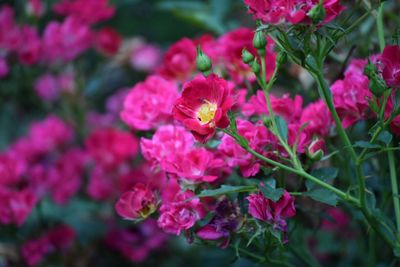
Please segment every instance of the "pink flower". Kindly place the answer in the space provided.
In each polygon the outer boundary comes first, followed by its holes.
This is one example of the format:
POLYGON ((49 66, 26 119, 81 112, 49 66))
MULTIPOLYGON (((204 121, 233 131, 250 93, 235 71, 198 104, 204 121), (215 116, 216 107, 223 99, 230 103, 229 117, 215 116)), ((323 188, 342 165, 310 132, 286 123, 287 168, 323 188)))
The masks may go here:
POLYGON ((45 256, 58 250, 64 250, 71 246, 72 243, 75 238, 75 231, 68 226, 64 225, 60 225, 50 230, 37 239, 30 240, 23 244, 21 251, 24 259, 26 263, 30 266, 36 266, 43 260, 45 256))
POLYGON ((194 141, 192 135, 183 128, 184 127, 169 125, 165 125, 158 128, 152 138, 153 139, 148 139, 142 138, 140 142, 141 149, 143 156, 146 160, 150 161, 152 165, 156 167, 159 166, 165 171, 170 172, 176 169, 170 167, 175 165, 175 156, 179 154, 185 154, 189 152, 192 148, 194 141))
POLYGON ((122 120, 134 129, 145 130, 155 129, 162 124, 172 120, 172 116, 171 114, 173 106, 179 96, 177 87, 174 83, 159 76, 149 76, 144 82, 136 84, 130 91, 128 95, 125 99, 121 116, 122 120))
POLYGON ((101 53, 108 56, 111 56, 117 53, 122 42, 122 38, 121 36, 114 28, 110 27, 103 27, 95 34, 94 43, 95 48, 101 53))
POLYGON ((387 46, 386 46, 380 58, 380 60, 383 66, 382 73, 382 75, 386 83, 389 87, 398 88, 400 87, 400 47, 396 45, 389 45, 387 46))
MULTIPOLYGON (((272 95, 270 97, 271 106, 273 111, 275 115, 281 116, 287 123, 298 122, 301 116, 303 110, 302 109, 303 100, 300 95, 296 95, 294 99, 290 98, 289 94, 285 94, 279 98, 272 95)), ((251 96, 247 103, 243 104, 242 113, 246 116, 260 115, 269 114, 266 101, 264 92, 260 89, 255 95, 251 96)))
POLYGON ((230 88, 225 80, 213 74, 205 78, 200 76, 185 84, 181 97, 176 102, 173 110, 174 118, 182 123, 187 129, 191 131, 195 138, 199 141, 203 143, 207 142, 215 133, 215 128, 225 128, 229 126, 229 120, 227 116, 227 112, 233 105, 233 99, 230 88))
MULTIPOLYGON (((253 46, 254 30, 247 28, 240 28, 227 33, 220 37, 219 41, 218 41, 221 47, 222 60, 232 79, 237 83, 241 83, 245 78, 251 81, 255 81, 255 76, 250 67, 242 61, 242 52, 245 47, 253 56, 258 57, 257 50, 253 46)), ((266 56, 265 54, 267 78, 268 80, 271 76, 275 68, 276 60, 276 54, 273 52, 274 44, 273 40, 268 37, 267 39, 266 56)))
POLYGON ((91 46, 92 42, 92 34, 89 26, 83 23, 79 20, 73 17, 67 17, 61 25, 59 22, 51 21, 46 27, 43 36, 43 61, 50 63, 59 62, 68 62, 73 60, 91 46))
POLYGON ((107 169, 112 169, 116 167, 125 161, 134 156, 135 156, 138 151, 138 142, 136 138, 129 133, 125 132, 115 129, 105 129, 103 130, 98 130, 90 135, 86 140, 85 144, 91 157, 100 165, 107 169))
POLYGON ((34 194, 29 190, 25 190, 17 191, 0 187, 0 223, 5 224, 15 224, 21 226, 31 212, 36 203, 36 198, 34 194))
POLYGON ((59 95, 60 88, 59 87, 57 78, 51 74, 44 74, 37 79, 35 83, 34 88, 36 92, 41 99, 46 102, 52 102, 58 99, 59 95))
POLYGON ((12 156, 5 154, 0 154, 0 184, 1 186, 6 185, 10 185, 18 183, 20 179, 19 174, 17 162, 12 156))
POLYGON ((318 101, 311 103, 306 107, 304 109, 300 121, 301 125, 307 124, 305 131, 308 135, 312 136, 313 135, 317 135, 321 137, 326 137, 329 133, 329 131, 333 124, 333 120, 327 107, 323 100, 318 100, 318 101))
MULTIPOLYGON (((244 177, 248 177, 253 176, 259 172, 262 162, 261 162, 245 150, 239 145, 236 142, 231 136, 225 134, 222 138, 218 149, 226 158, 228 166, 232 167, 239 167, 241 172, 244 177)), ((259 153, 268 156, 265 151, 268 146, 270 146, 268 150, 273 151, 277 149, 276 140, 264 125, 257 124, 255 125, 248 121, 237 119, 238 133, 248 140, 250 147, 259 153)))
POLYGON ((89 181, 86 190, 88 195, 93 199, 99 201, 104 201, 114 196, 116 192, 114 181, 114 174, 105 170, 100 167, 95 167, 90 174, 89 181))
MULTIPOLYGON (((277 24, 289 22, 293 24, 302 23, 309 23, 310 21, 308 13, 315 5, 319 3, 319 0, 294 0, 290 1, 284 0, 244 0, 245 4, 249 7, 248 13, 252 14, 255 19, 259 19, 266 23, 277 24)), ((340 0, 324 0, 323 4, 326 14, 323 23, 327 23, 332 20, 344 10, 344 7, 340 4, 340 0)))
POLYGON ((51 189, 51 194, 54 201, 59 204, 65 204, 69 199, 75 195, 80 188, 85 165, 87 161, 87 156, 85 152, 81 150, 77 149, 70 149, 61 156, 58 160, 55 165, 48 170, 48 183, 51 189))
POLYGON ((151 44, 143 43, 145 44, 140 44, 139 46, 134 48, 130 56, 130 63, 134 69, 138 70, 139 71, 149 72, 153 72, 159 64, 161 59, 161 52, 159 48, 151 44))
POLYGON ((36 29, 30 26, 26 25, 21 28, 20 33, 20 41, 17 53, 18 53, 18 57, 21 63, 27 65, 31 65, 36 63, 39 59, 41 52, 42 44, 36 29))
POLYGON ((6 58, 0 57, 0 79, 3 78, 8 75, 9 71, 9 67, 7 61, 4 59, 6 58))
POLYGON ((200 202, 199 198, 193 198, 195 196, 193 192, 189 191, 180 193, 176 197, 175 202, 165 203, 161 206, 160 211, 160 216, 158 219, 158 226, 166 232, 171 234, 180 235, 181 231, 187 230, 194 226, 197 220, 201 219, 204 215, 204 211, 200 202), (192 197, 193 199, 187 200, 192 197))
POLYGON ((122 255, 129 260, 134 263, 139 263, 145 260, 149 255, 151 251, 163 245, 167 238, 167 235, 160 230, 154 220, 149 219, 138 225, 138 228, 134 229, 117 229, 119 228, 111 229, 107 234, 105 240, 106 244, 111 248, 117 251, 122 255))
POLYGON ((285 232, 286 228, 286 223, 284 219, 289 218, 295 216, 296 212, 294 205, 294 199, 286 190, 281 198, 277 202, 273 202, 273 201, 263 196, 261 192, 257 193, 253 193, 248 196, 247 199, 249 202, 249 213, 255 218, 264 221, 273 223, 276 228, 285 232))
POLYGON ((67 16, 73 16, 88 24, 92 24, 104 21, 109 19, 113 16, 115 12, 115 8, 108 5, 108 0, 63 0, 54 5, 53 9, 55 13, 60 15, 67 16))
POLYGON ((151 190, 142 183, 138 183, 130 190, 124 193, 120 198, 116 204, 115 208, 118 214, 125 219, 130 219, 132 220, 137 219, 146 218, 153 213, 156 209, 157 204, 156 197, 152 190, 151 190))
POLYGON ((29 130, 28 138, 28 142, 32 142, 31 149, 35 152, 40 155, 51 151, 56 149, 60 147, 69 141, 73 138, 73 131, 71 127, 59 118, 53 115, 50 115, 42 121, 33 123, 32 124, 29 130))
POLYGON ((15 17, 14 10, 8 5, 4 5, 0 7, 0 48, 6 51, 17 51, 20 45, 21 39, 20 28, 16 25, 15 21, 15 17))
POLYGON ((338 208, 334 207, 330 207, 326 212, 329 217, 332 217, 328 219, 324 219, 322 222, 321 227, 322 228, 329 231, 342 231, 342 230, 347 228, 350 222, 350 219, 348 215, 342 210, 338 208))
POLYGON ((187 38, 183 38, 171 46, 165 54, 164 57, 163 62, 159 70, 158 70, 161 75, 171 79, 182 81, 186 81, 192 74, 196 69, 196 47, 193 41, 187 38))
POLYGON ((45 7, 41 0, 28 0, 28 2, 26 5, 26 9, 28 14, 36 17, 39 18, 43 15, 45 11, 45 7))
POLYGON ((368 117, 368 112, 369 108, 368 99, 372 99, 372 95, 369 89, 369 82, 368 77, 355 71, 345 73, 345 76, 343 80, 338 80, 333 84, 331 86, 331 90, 333 95, 333 99, 334 105, 341 119, 342 119, 343 125, 346 128, 352 125, 358 121, 364 119, 368 117))
POLYGON ((225 164, 224 160, 216 157, 213 153, 204 148, 196 148, 198 149, 193 149, 187 153, 183 153, 177 154, 174 161, 174 165, 169 168, 171 173, 175 174, 179 178, 185 182, 189 184, 194 184, 204 182, 210 183, 216 181, 219 177, 218 175, 225 164))

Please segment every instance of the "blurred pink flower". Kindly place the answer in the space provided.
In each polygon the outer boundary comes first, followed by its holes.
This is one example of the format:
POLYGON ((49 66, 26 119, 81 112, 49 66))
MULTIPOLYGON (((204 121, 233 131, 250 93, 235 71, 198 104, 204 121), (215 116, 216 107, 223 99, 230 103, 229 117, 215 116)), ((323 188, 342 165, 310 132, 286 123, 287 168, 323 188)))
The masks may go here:
POLYGON ((145 81, 137 84, 131 89, 124 101, 123 109, 121 112, 121 119, 127 124, 134 129, 141 130, 147 130, 154 129, 167 122, 172 121, 172 116, 171 114, 174 103, 179 96, 177 87, 175 83, 167 80, 159 76, 154 75, 148 77, 145 81))
POLYGON ((134 48, 130 56, 130 63, 134 69, 138 70, 139 71, 149 72, 153 72, 159 64, 161 60, 161 50, 157 47, 155 45, 144 43, 145 44, 141 44, 134 48))

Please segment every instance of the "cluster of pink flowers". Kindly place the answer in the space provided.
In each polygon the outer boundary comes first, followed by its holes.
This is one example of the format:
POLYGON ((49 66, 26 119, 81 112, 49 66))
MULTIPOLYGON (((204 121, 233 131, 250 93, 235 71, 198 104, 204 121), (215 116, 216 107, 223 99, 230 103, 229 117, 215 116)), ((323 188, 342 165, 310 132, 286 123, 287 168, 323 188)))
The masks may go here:
MULTIPOLYGON (((274 24, 287 23, 295 24, 302 23, 308 23, 311 21, 310 16, 310 12, 315 6, 319 4, 320 0, 289 0, 291 1, 283 0, 244 0, 249 9, 248 13, 253 15, 254 19, 258 19, 266 23, 274 24)), ((345 9, 341 4, 339 0, 323 0, 323 8, 325 11, 325 16, 323 19, 323 23, 327 23, 331 21, 345 9)))

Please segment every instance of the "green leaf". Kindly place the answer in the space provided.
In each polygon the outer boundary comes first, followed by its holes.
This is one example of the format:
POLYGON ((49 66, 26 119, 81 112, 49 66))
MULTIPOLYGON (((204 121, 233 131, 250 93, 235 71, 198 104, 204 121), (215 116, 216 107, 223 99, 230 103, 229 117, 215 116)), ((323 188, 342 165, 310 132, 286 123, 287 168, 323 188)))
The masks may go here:
MULTIPOLYGON (((313 170, 311 173, 311 175, 325 182, 329 182, 336 178, 338 174, 338 168, 328 167, 326 168, 322 168, 313 170)), ((317 185, 308 180, 306 182, 306 186, 308 190, 311 190, 317 187, 317 185)))
POLYGON ((377 144, 373 144, 369 142, 365 141, 357 141, 353 146, 353 147, 366 148, 372 149, 376 148, 380 148, 381 146, 377 144))
POLYGON ((252 186, 236 186, 226 185, 222 185, 220 188, 216 189, 207 189, 200 192, 201 193, 196 196, 199 197, 209 197, 223 195, 231 193, 248 192, 254 191, 256 187, 252 186))
POLYGON ((275 189, 270 186, 267 184, 266 184, 263 186, 259 185, 258 187, 262 193, 266 198, 270 199, 275 202, 279 200, 282 196, 284 192, 284 189, 282 188, 275 189))
POLYGON ((307 55, 305 61, 307 66, 313 71, 318 71, 318 65, 316 59, 311 55, 307 55))
POLYGON ((287 141, 288 137, 288 127, 285 120, 281 117, 280 116, 276 116, 275 119, 279 136, 284 140, 287 141))
POLYGON ((308 196, 315 200, 329 205, 336 206, 337 204, 337 195, 332 192, 326 189, 320 188, 313 188, 313 189, 309 191, 304 193, 303 195, 308 196))
POLYGON ((379 135, 377 139, 379 141, 383 143, 387 146, 389 145, 392 140, 393 137, 392 134, 387 131, 382 131, 379 135))

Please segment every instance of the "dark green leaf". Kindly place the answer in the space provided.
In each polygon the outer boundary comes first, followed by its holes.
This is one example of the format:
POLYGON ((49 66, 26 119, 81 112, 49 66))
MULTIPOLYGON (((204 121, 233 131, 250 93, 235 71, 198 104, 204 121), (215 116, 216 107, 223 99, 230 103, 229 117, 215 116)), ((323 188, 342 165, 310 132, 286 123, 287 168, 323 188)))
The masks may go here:
POLYGON ((380 148, 381 146, 377 144, 372 144, 366 141, 357 141, 356 143, 355 141, 354 147, 367 148, 372 149, 376 148, 380 148))
POLYGON ((281 117, 280 116, 276 116, 275 120, 276 122, 278 133, 281 138, 286 141, 287 141, 288 137, 288 127, 285 120, 281 117))
POLYGON ((201 191, 200 194, 196 195, 199 197, 207 197, 223 195, 231 193, 246 192, 250 192, 255 190, 255 187, 253 186, 236 186, 226 185, 222 185, 220 188, 216 189, 209 189, 201 191))
POLYGON ((283 194, 284 193, 284 189, 282 188, 275 189, 266 184, 263 186, 258 186, 258 187, 262 193, 266 198, 270 199, 275 202, 279 200, 283 194))
POLYGON ((332 192, 326 189, 320 188, 315 188, 303 194, 306 196, 308 196, 315 200, 329 205, 336 206, 337 202, 337 195, 332 192))
POLYGON ((382 131, 379 135, 377 140, 384 143, 387 147, 389 145, 392 140, 393 137, 392 134, 387 131, 382 131))

